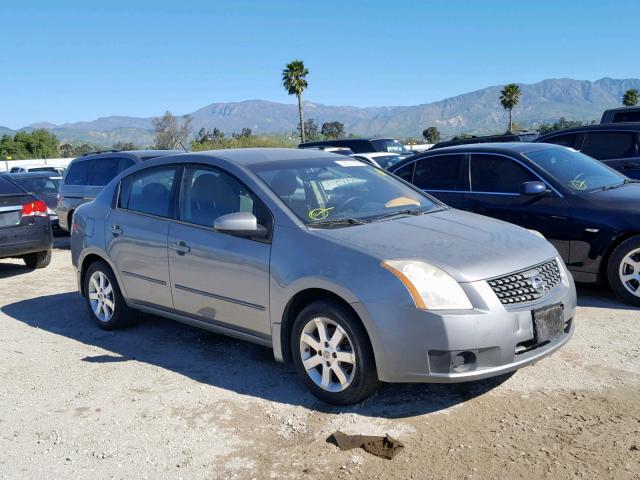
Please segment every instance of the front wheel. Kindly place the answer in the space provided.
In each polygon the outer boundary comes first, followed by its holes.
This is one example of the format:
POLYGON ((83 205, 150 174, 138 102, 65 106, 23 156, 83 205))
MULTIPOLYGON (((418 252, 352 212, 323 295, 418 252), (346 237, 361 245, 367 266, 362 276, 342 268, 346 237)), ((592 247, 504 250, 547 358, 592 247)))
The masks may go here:
POLYGON ((640 306, 640 235, 626 240, 616 247, 609 260, 607 267, 607 275, 609 283, 613 291, 624 301, 631 304, 640 306))
POLYGON ((363 326, 348 309, 337 302, 324 300, 312 303, 303 309, 294 322, 291 340, 291 348, 294 364, 299 375, 313 394, 320 399, 330 404, 345 405, 356 403, 370 396, 379 386, 373 351, 363 326))

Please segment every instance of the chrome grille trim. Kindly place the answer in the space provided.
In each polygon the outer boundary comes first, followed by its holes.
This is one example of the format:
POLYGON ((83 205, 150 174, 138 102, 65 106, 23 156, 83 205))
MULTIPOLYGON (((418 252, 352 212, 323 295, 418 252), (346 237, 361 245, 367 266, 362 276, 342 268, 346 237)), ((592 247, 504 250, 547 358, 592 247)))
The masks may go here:
POLYGON ((555 259, 538 265, 502 276, 487 280, 487 282, 503 305, 517 305, 532 302, 542 298, 554 291, 558 287, 562 281, 562 274, 559 265, 555 259))

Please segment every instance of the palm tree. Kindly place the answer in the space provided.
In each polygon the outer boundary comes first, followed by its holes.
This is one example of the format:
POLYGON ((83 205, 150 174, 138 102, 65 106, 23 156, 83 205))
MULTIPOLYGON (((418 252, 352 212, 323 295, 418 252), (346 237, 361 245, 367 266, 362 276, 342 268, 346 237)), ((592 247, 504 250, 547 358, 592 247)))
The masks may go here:
POLYGON ((520 100, 521 92, 520 87, 516 84, 511 83, 507 85, 502 89, 500 98, 500 102, 504 109, 509 109, 509 123, 508 132, 511 133, 513 128, 512 115, 512 111, 518 104, 520 100))
POLYGON ((299 113, 300 129, 301 141, 303 144, 305 140, 304 119, 302 104, 302 94, 308 85, 306 78, 309 72, 302 60, 295 60, 285 66, 286 67, 282 72, 282 82, 283 86, 287 91, 289 95, 297 95, 299 113))
POLYGON ((630 89, 625 92, 625 93, 623 97, 623 105, 626 106, 634 106, 638 104, 638 94, 639 96, 638 90, 634 89, 630 89))

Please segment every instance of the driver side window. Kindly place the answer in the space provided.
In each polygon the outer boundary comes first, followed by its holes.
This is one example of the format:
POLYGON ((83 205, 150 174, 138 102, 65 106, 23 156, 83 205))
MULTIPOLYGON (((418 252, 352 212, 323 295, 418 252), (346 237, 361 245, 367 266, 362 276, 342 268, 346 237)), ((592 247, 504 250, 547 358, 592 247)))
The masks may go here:
POLYGON ((186 222, 212 228, 216 219, 220 217, 231 213, 246 212, 252 213, 256 216, 258 223, 269 229, 271 228, 271 217, 266 207, 255 195, 233 177, 220 171, 211 168, 187 167, 184 172, 181 191, 179 220, 186 222))

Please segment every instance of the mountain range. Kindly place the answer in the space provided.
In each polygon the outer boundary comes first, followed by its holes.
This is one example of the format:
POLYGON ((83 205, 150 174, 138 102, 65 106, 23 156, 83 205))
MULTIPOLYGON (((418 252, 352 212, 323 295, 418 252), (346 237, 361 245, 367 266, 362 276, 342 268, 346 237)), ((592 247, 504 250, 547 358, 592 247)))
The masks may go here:
MULTIPOLYGON (((436 125, 444 137, 460 133, 481 134, 503 132, 507 125, 507 114, 499 102, 501 86, 492 86, 435 102, 411 106, 362 107, 325 105, 308 101, 304 102, 305 118, 315 120, 319 125, 327 121, 341 121, 347 132, 363 135, 382 135, 420 138, 423 128, 436 125)), ((572 120, 586 121, 599 120, 603 110, 621 105, 623 93, 630 88, 640 89, 640 79, 619 79, 605 78, 595 81, 564 79, 546 79, 533 84, 520 84, 522 94, 520 103, 514 110, 514 120, 523 127, 534 128, 544 122, 553 122, 562 117, 572 120)), ((226 103, 213 103, 190 113, 194 133, 203 127, 210 129, 216 127, 228 134, 248 127, 256 134, 285 134, 296 130, 298 118, 297 105, 260 100, 226 103)), ((63 142, 86 142, 98 145, 109 146, 117 142, 133 142, 140 145, 149 145, 153 143, 152 117, 108 116, 89 121, 82 121, 57 125, 47 122, 41 122, 27 126, 23 129, 47 128, 63 142)), ((6 127, 0 127, 0 135, 14 132, 6 127)))

